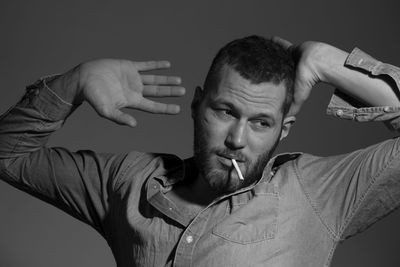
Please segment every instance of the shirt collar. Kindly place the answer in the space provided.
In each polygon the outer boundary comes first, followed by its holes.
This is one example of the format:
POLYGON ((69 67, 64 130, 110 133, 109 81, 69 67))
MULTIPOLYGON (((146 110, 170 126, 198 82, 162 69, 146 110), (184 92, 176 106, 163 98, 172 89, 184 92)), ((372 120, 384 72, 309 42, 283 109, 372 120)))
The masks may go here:
MULTIPOLYGON (((162 159, 168 163, 163 162, 165 170, 163 174, 152 177, 160 184, 159 190, 166 192, 171 190, 172 186, 177 183, 183 181, 187 179, 195 179, 198 174, 196 166, 193 157, 183 160, 175 156, 168 156, 162 159)), ((295 159, 303 153, 300 152, 296 152, 292 153, 282 153, 277 155, 270 159, 264 170, 261 178, 254 184, 236 191, 227 195, 222 196, 218 199, 224 198, 228 196, 241 193, 250 190, 256 186, 261 183, 268 183, 270 182, 281 165, 287 162, 295 159)), ((155 193, 152 189, 151 191, 153 191, 151 195, 155 193)))

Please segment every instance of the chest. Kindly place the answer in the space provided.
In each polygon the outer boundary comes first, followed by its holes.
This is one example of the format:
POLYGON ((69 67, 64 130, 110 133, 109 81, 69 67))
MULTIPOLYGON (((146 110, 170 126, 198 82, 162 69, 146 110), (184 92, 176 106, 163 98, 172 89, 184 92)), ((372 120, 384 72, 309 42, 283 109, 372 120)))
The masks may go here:
POLYGON ((317 217, 302 194, 292 188, 274 185, 260 190, 254 190, 245 194, 230 197, 201 210, 195 215, 185 216, 184 211, 175 206, 162 194, 158 194, 149 199, 129 194, 119 207, 114 209, 115 214, 111 217, 120 219, 112 221, 111 238, 110 243, 119 266, 278 266, 312 266, 305 263, 315 262, 317 266, 322 266, 326 255, 332 246, 332 242, 326 234, 317 217))

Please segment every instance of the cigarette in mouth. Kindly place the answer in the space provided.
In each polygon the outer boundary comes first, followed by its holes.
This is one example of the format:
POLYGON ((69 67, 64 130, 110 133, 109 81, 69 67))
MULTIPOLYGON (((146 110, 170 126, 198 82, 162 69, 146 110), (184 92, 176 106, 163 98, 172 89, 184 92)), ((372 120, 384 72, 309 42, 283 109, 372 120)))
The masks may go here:
POLYGON ((235 167, 236 170, 238 174, 240 180, 244 180, 244 178, 237 163, 235 159, 231 159, 234 167, 235 167))

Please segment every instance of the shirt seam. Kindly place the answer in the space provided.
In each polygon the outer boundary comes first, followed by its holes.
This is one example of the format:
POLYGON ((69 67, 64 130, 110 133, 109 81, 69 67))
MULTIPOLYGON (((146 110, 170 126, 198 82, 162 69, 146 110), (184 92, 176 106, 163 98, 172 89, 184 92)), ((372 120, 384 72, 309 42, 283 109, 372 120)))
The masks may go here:
MULTIPOLYGON (((23 104, 19 107, 25 108, 29 108, 33 107, 35 111, 37 111, 41 117, 42 118, 37 118, 41 124, 42 125, 44 124, 43 119, 45 119, 54 123, 60 120, 56 120, 53 118, 42 109, 42 105, 43 101, 42 97, 39 95, 40 96, 35 96, 36 99, 41 102, 39 104, 33 103, 32 102, 28 104, 23 104)), ((65 120, 65 118, 60 119, 63 120, 65 120)))
POLYGON ((43 83, 43 87, 49 91, 51 93, 60 101, 64 104, 68 105, 69 106, 73 106, 73 104, 68 102, 63 99, 55 92, 46 84, 46 80, 44 78, 43 83))
POLYGON ((333 243, 330 250, 328 254, 327 260, 325 266, 330 266, 331 261, 335 251, 338 244, 338 242, 333 242, 333 243))
MULTIPOLYGON (((134 163, 135 162, 130 162, 126 167, 122 169, 120 174, 115 178, 115 182, 113 188, 114 186, 113 191, 115 192, 119 189, 122 183, 123 179, 128 171, 132 166, 134 163)), ((124 162, 126 159, 125 157, 124 162)))
MULTIPOLYGON (((141 155, 136 157, 132 160, 129 160, 129 162, 127 166, 121 170, 121 172, 115 177, 113 185, 113 191, 116 192, 118 191, 122 184, 126 175, 132 167, 136 164, 139 157, 142 157, 147 154, 146 153, 142 153, 141 155)), ((129 152, 125 154, 125 158, 123 159, 121 164, 126 161, 129 156, 130 152, 129 152)), ((118 170, 117 171, 118 173, 118 170)))
MULTIPOLYGON (((372 179, 369 185, 364 194, 363 194, 351 213, 344 222, 342 226, 339 231, 339 236, 340 240, 345 240, 342 236, 351 221, 356 213, 357 213, 359 207, 361 206, 365 199, 367 195, 368 195, 378 179, 386 169, 390 166, 394 159, 398 157, 400 151, 398 149, 396 152, 391 158, 378 172, 372 179)), ((399 138, 396 139, 399 140, 399 138)))
POLYGON ((322 217, 319 211, 314 202, 309 194, 305 189, 303 184, 301 181, 301 176, 298 169, 296 164, 293 161, 294 169, 295 173, 301 188, 308 201, 314 212, 318 218, 321 223, 325 228, 328 232, 333 240, 334 241, 336 242, 341 239, 340 238, 326 223, 322 217))
POLYGON ((46 83, 48 79, 53 79, 58 77, 62 75, 51 75, 49 76, 45 76, 38 80, 35 84, 31 85, 35 88, 27 90, 38 90, 40 91, 45 90, 49 93, 43 92, 44 95, 48 95, 48 97, 56 101, 58 103, 46 103, 50 100, 46 100, 46 96, 42 96, 40 93, 34 96, 30 100, 29 104, 22 104, 21 107, 32 107, 45 119, 49 120, 53 122, 62 120, 65 121, 68 116, 64 116, 61 118, 59 118, 58 109, 56 113, 56 118, 53 118, 51 114, 49 114, 48 110, 43 110, 43 103, 44 101, 46 106, 53 106, 53 111, 55 104, 60 110, 61 108, 63 113, 66 108, 65 105, 70 109, 69 113, 77 107, 79 106, 68 102, 63 99, 53 90, 46 83), (32 100, 36 98, 36 101, 32 100))
POLYGON ((333 256, 339 240, 340 240, 340 237, 336 235, 332 229, 325 223, 317 208, 314 204, 311 198, 311 197, 305 189, 301 181, 301 177, 299 173, 297 166, 293 160, 292 164, 297 178, 304 195, 305 195, 309 203, 309 204, 318 218, 320 222, 325 228, 330 235, 332 239, 332 245, 327 257, 325 266, 329 266, 333 256))

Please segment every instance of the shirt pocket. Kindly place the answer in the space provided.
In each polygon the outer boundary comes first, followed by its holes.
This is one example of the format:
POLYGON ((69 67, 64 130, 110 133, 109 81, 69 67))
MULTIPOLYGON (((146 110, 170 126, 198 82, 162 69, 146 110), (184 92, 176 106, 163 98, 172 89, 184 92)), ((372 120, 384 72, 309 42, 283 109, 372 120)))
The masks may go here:
POLYGON ((249 244, 274 239, 277 232, 277 222, 278 216, 279 196, 277 193, 257 194, 253 199, 244 204, 237 205, 232 207, 232 212, 227 211, 227 215, 213 230, 213 234, 231 242, 242 244, 249 244))

